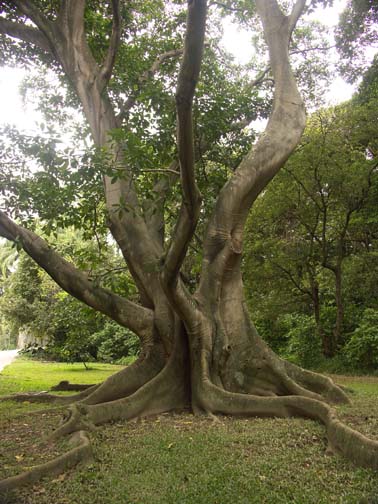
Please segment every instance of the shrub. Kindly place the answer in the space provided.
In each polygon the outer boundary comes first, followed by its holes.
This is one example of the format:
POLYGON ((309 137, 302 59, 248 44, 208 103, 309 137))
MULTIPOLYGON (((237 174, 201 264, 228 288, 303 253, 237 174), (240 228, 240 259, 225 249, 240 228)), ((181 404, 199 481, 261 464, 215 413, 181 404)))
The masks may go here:
POLYGON ((105 324, 103 329, 91 335, 90 341, 97 349, 97 359, 106 362, 114 362, 126 357, 135 356, 139 353, 140 345, 138 337, 131 331, 111 321, 107 321, 105 324))
POLYGON ((354 330, 349 341, 345 346, 343 351, 346 357, 353 367, 360 367, 372 369, 378 369, 378 311, 367 307, 363 313, 359 326, 354 330))
POLYGON ((296 313, 286 315, 281 318, 281 323, 285 331, 288 342, 286 348, 284 358, 292 361, 302 366, 309 367, 315 367, 321 358, 321 343, 316 333, 316 327, 314 318, 307 315, 296 313))

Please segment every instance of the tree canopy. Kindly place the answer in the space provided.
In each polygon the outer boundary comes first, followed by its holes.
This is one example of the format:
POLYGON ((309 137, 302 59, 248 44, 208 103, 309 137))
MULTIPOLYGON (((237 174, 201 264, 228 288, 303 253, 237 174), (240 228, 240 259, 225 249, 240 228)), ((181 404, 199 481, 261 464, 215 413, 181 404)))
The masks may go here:
POLYGON ((376 217, 377 161, 375 152, 376 132, 368 126, 374 123, 376 108, 373 103, 361 105, 357 95, 352 101, 332 109, 321 110, 313 114, 301 142, 296 151, 251 212, 246 271, 256 271, 255 275, 246 278, 251 305, 257 311, 261 310, 261 323, 266 324, 274 343, 274 333, 282 334, 288 327, 279 327, 288 314, 301 314, 311 317, 306 350, 305 332, 299 329, 304 319, 298 319, 298 328, 303 337, 303 349, 308 354, 302 364, 314 362, 320 356, 319 345, 326 356, 333 355, 342 348, 358 325, 361 312, 366 308, 376 308, 375 278, 370 273, 376 271, 377 221, 376 217), (263 278, 271 280, 265 284, 263 278))

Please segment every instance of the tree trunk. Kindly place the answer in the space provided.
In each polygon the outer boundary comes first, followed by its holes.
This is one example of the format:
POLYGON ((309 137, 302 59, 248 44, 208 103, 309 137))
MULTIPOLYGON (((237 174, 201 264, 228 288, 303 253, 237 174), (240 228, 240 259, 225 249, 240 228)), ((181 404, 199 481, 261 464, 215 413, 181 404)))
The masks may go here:
MULTIPOLYGON (((81 101, 96 144, 107 148, 117 166, 123 166, 123 176, 115 182, 105 175, 104 184, 110 229, 121 250, 140 293, 140 306, 92 284, 85 276, 61 258, 40 238, 10 220, 4 213, 0 213, 0 234, 8 239, 21 242, 24 249, 68 292, 127 327, 131 327, 141 338, 142 351, 138 360, 100 384, 70 398, 49 396, 49 400, 73 403, 64 422, 53 434, 54 438, 115 420, 134 418, 190 406, 194 413, 278 416, 300 415, 321 420, 325 424, 331 445, 360 464, 378 467, 377 443, 369 440, 340 423, 328 402, 348 402, 346 394, 328 378, 302 369, 281 359, 273 353, 259 336, 249 317, 244 299, 241 266, 244 224, 253 202, 283 165, 299 141, 305 125, 304 107, 290 67, 288 50, 291 33, 305 5, 305 0, 297 0, 289 17, 283 14, 276 0, 256 0, 256 8, 262 20, 275 86, 274 106, 266 130, 221 190, 205 233, 201 277, 197 290, 191 295, 181 280, 180 269, 196 226, 200 211, 200 196, 195 182, 193 138, 191 110, 194 93, 199 74, 205 28, 206 0, 189 0, 188 25, 176 97, 178 121, 178 145, 182 191, 182 208, 172 240, 166 255, 160 233, 151 234, 149 221, 143 216, 130 169, 124 162, 121 147, 109 141, 108 134, 118 123, 105 89, 104 75, 109 74, 109 62, 100 69, 91 55, 84 36, 84 0, 63 2, 58 33, 51 22, 33 14, 33 6, 27 2, 15 2, 40 29, 44 39, 38 39, 40 47, 53 46, 55 55, 69 77, 81 101), (124 197, 136 211, 113 210, 124 197)), ((0 491, 21 484, 40 473, 32 470, 27 476, 0 482, 0 491)))
POLYGON ((339 260, 334 271, 335 283, 335 290, 336 312, 336 316, 335 325, 333 331, 334 349, 334 353, 336 352, 337 348, 341 341, 342 333, 343 329, 344 309, 343 301, 342 296, 342 264, 339 260))
POLYGON ((313 305, 314 316, 315 320, 317 335, 322 343, 322 349, 324 357, 333 357, 333 347, 332 342, 329 337, 324 330, 321 320, 320 308, 321 306, 319 296, 319 286, 316 280, 312 277, 310 278, 311 286, 311 294, 313 305))

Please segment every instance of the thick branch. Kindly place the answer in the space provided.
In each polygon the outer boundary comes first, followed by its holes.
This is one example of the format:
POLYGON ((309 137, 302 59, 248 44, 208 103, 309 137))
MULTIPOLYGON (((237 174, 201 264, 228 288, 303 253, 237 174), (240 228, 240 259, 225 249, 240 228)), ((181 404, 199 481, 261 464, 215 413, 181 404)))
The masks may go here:
POLYGON ((0 236, 21 244, 24 251, 38 263, 54 280, 57 284, 67 292, 94 309, 103 313, 124 326, 129 328, 145 341, 152 338, 153 313, 149 310, 127 300, 105 289, 93 284, 84 273, 77 269, 51 248, 43 239, 32 232, 16 224, 2 212, 0 212, 0 236))
POLYGON ((25 42, 33 44, 37 46, 41 49, 47 52, 50 52, 50 46, 48 41, 46 37, 37 29, 18 23, 9 21, 3 18, 0 18, 0 33, 2 33, 21 40, 25 42))
POLYGON ((293 7, 292 11, 289 17, 289 33, 291 34, 304 10, 306 5, 306 0, 297 0, 293 7))
POLYGON ((32 0, 14 0, 11 3, 15 4, 21 13, 28 17, 37 27, 40 31, 46 38, 46 39, 51 41, 52 37, 52 27, 53 23, 47 19, 37 7, 32 0))
POLYGON ((85 0, 63 0, 60 4, 59 12, 55 22, 45 19, 32 2, 17 1, 16 4, 22 14, 28 17, 39 29, 50 45, 52 52, 73 84, 83 108, 84 114, 90 126, 96 146, 108 148, 109 158, 118 171, 122 171, 121 177, 113 183, 110 176, 104 175, 105 195, 109 217, 109 228, 120 247, 143 298, 143 303, 147 306, 152 306, 153 291, 161 290, 158 274, 148 273, 147 269, 157 262, 162 253, 161 242, 156 243, 149 233, 145 224, 132 177, 131 170, 124 161, 123 150, 119 145, 115 145, 108 133, 119 126, 111 103, 105 89, 106 84, 105 80, 110 77, 117 49, 120 26, 119 0, 113 0, 113 27, 108 54, 101 71, 87 43, 84 24, 85 0), (122 209, 124 201, 127 205, 127 209, 122 209), (131 207, 134 212, 127 212, 131 207))
POLYGON ((119 115, 119 119, 123 119, 134 106, 138 97, 146 84, 154 75, 159 69, 162 63, 168 59, 176 57, 181 55, 183 51, 182 49, 174 49, 158 55, 150 68, 144 72, 142 74, 138 80, 135 92, 128 98, 119 115))
POLYGON ((229 265, 242 251, 242 235, 244 225, 249 209, 257 197, 283 165, 300 140, 305 124, 305 115, 303 103, 298 91, 294 76, 290 67, 288 46, 290 36, 288 18, 283 14, 276 0, 256 0, 256 7, 263 24, 265 38, 269 49, 270 63, 275 85, 273 110, 266 129, 254 146, 242 161, 232 177, 224 186, 218 198, 214 213, 209 223, 205 244, 205 250, 200 289, 200 293, 206 298, 219 296, 222 285, 221 280, 229 265))
POLYGON ((121 28, 121 22, 120 5, 119 0, 112 0, 113 16, 112 31, 110 39, 108 51, 100 72, 100 85, 103 89, 105 87, 111 77, 114 65, 120 42, 121 28))
POLYGON ((167 286, 176 281, 178 273, 185 256, 189 242, 194 233, 199 215, 200 205, 200 195, 195 182, 194 166, 195 162, 192 116, 192 105, 195 89, 199 76, 203 51, 206 20, 206 0, 193 0, 189 2, 187 28, 183 57, 180 69, 176 94, 177 120, 178 124, 177 131, 177 138, 183 199, 178 222, 176 226, 174 236, 166 258, 164 270, 164 279, 167 286))
POLYGON ((164 213, 165 207, 165 202, 168 194, 172 186, 179 178, 179 164, 176 160, 171 163, 169 167, 164 169, 141 170, 143 171, 150 172, 163 173, 164 176, 160 177, 153 186, 153 191, 154 197, 149 199, 146 198, 143 203, 144 216, 146 224, 150 233, 161 245, 163 248, 165 229, 164 213))

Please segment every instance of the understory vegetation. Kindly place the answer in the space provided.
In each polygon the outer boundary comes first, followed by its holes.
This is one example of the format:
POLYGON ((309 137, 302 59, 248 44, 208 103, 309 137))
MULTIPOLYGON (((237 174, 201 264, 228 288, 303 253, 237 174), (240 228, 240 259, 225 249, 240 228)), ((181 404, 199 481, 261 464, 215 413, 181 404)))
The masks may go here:
POLYGON ((377 168, 378 136, 374 126, 378 113, 378 60, 376 59, 367 72, 357 92, 351 100, 338 106, 319 110, 311 115, 300 144, 292 156, 253 207, 247 228, 244 276, 248 303, 260 333, 280 355, 303 366, 345 372, 373 372, 378 369, 377 321, 378 317, 378 175, 377 168))
MULTIPOLYGON (((117 422, 91 433, 95 455, 93 461, 85 467, 43 480, 29 488, 10 493, 2 499, 2 504, 116 504, 182 504, 230 504, 273 503, 324 504, 333 503, 352 504, 373 503, 377 498, 378 477, 375 471, 357 468, 351 463, 339 457, 326 454, 327 444, 323 427, 313 421, 297 419, 238 419, 220 416, 218 421, 181 413, 170 415, 160 415, 134 422, 117 422)), ((44 436, 54 428, 61 413, 61 406, 52 411, 50 405, 0 403, 2 440, 1 463, 1 476, 18 473, 30 465, 43 462, 67 449, 64 444, 45 445, 44 436)), ((44 363, 18 359, 0 374, 0 395, 22 390, 47 390, 61 379, 81 383, 95 383, 118 368, 96 364, 89 373, 80 365, 44 363)), ((340 407, 340 417, 370 437, 376 437, 378 430, 378 378, 335 376, 336 381, 352 390, 353 405, 340 407)))

